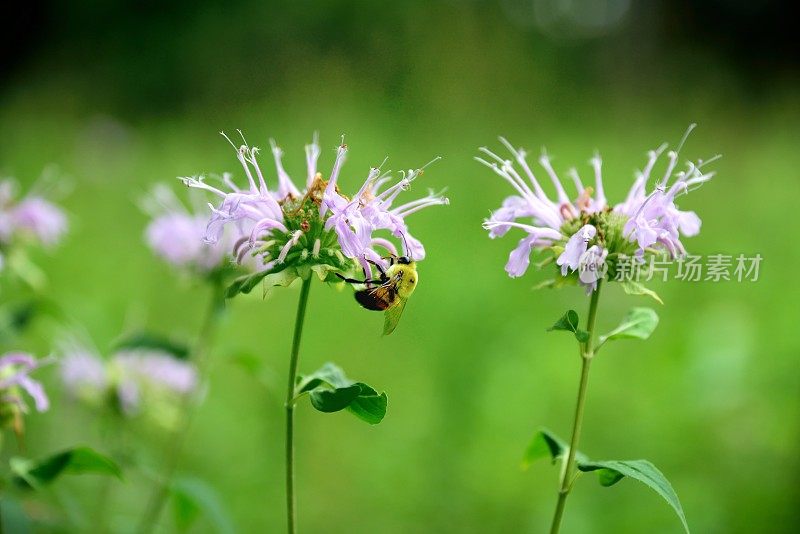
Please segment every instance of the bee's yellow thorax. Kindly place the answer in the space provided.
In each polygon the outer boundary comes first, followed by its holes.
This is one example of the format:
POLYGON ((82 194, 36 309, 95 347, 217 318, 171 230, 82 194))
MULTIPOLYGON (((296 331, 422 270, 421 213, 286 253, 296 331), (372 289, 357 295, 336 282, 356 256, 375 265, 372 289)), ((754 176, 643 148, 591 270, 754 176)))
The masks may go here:
POLYGON ((415 261, 408 264, 393 264, 386 272, 388 278, 394 282, 397 294, 401 298, 409 298, 416 288, 418 284, 419 278, 415 261))

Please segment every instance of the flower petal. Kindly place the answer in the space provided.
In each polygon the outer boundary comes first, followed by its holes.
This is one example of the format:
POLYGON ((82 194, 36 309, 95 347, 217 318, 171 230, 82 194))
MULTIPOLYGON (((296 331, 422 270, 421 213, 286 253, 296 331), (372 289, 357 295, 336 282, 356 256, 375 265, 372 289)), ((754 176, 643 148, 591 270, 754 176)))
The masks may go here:
POLYGON ((569 239, 562 254, 556 260, 557 265, 561 266, 562 275, 566 276, 569 270, 575 271, 579 267, 581 255, 586 251, 590 240, 595 237, 597 231, 595 227, 587 224, 582 227, 574 234, 569 239))
POLYGON ((536 243, 538 237, 534 234, 530 234, 520 240, 515 248, 511 252, 507 263, 505 269, 509 276, 513 278, 523 276, 528 269, 530 262, 530 255, 533 247, 536 243))
POLYGON ((49 400, 41 383, 32 379, 26 375, 21 375, 18 380, 18 385, 28 393, 34 401, 35 405, 37 411, 42 412, 49 410, 49 400))

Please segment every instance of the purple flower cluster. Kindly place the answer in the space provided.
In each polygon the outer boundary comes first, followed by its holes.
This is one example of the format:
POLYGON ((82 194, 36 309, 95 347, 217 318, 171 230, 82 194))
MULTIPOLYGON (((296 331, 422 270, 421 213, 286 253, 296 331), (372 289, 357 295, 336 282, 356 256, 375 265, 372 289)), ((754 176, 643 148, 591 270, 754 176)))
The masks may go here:
POLYGON ((28 409, 20 391, 25 391, 33 400, 37 411, 42 412, 49 409, 49 400, 41 383, 31 378, 29 374, 50 360, 40 360, 27 353, 21 352, 10 352, 0 356, 0 404, 12 404, 24 412, 28 409))
POLYGON ((224 265, 229 260, 232 244, 231 239, 220 239, 213 243, 204 242, 207 222, 207 217, 203 214, 192 213, 186 209, 169 188, 163 185, 157 185, 145 204, 145 208, 153 217, 145 231, 145 240, 154 253, 168 263, 179 268, 208 273, 224 265))
POLYGON ((666 147, 664 144, 658 149, 648 153, 648 161, 643 172, 637 177, 624 202, 615 206, 614 211, 628 218, 624 228, 624 235, 636 241, 641 251, 656 245, 666 249, 672 257, 685 256, 686 250, 680 240, 680 236, 692 237, 700 232, 701 220, 694 211, 680 211, 674 202, 676 197, 699 186, 712 178, 714 172, 704 173, 700 168, 708 163, 699 160, 696 164, 689 162, 685 171, 679 171, 670 185, 670 180, 677 161, 677 152, 669 151, 667 155, 668 161, 666 173, 656 183, 650 195, 646 193, 646 185, 655 162, 666 147))
POLYGON ((283 152, 274 141, 270 141, 276 176, 276 188, 270 189, 258 161, 259 148, 246 145, 234 147, 247 180, 247 186, 241 189, 226 173, 222 178, 224 189, 210 185, 201 177, 181 179, 190 187, 205 190, 219 197, 219 204, 211 206, 212 215, 206 226, 204 240, 209 243, 217 243, 228 226, 237 237, 232 250, 240 262, 249 256, 257 258, 261 271, 283 266, 292 251, 302 249, 304 259, 318 257, 329 233, 334 231, 338 245, 336 253, 356 261, 369 273, 371 267, 368 261, 383 262, 376 246, 397 255, 399 249, 387 237, 399 238, 403 253, 419 261, 425 254, 423 244, 408 232, 405 217, 427 206, 447 203, 447 199, 432 193, 423 198, 400 205, 395 205, 395 200, 422 172, 422 168, 404 173, 399 181, 390 186, 391 175, 372 168, 358 193, 351 199, 339 193, 338 184, 348 147, 342 143, 337 149, 334 164, 326 181, 317 169, 321 151, 317 136, 306 148, 306 169, 305 185, 302 192, 285 170, 282 161, 283 152), (309 213, 308 204, 316 205, 316 213, 309 213), (377 235, 386 230, 387 236, 377 235))
MULTIPOLYGON (((448 205, 448 199, 431 191, 427 196, 398 205, 394 203, 400 193, 409 189, 413 181, 422 174, 426 166, 401 173, 401 179, 390 185, 393 179, 390 173, 382 174, 380 168, 373 168, 354 197, 349 199, 340 194, 337 186, 338 172, 332 174, 326 186, 320 211, 321 219, 328 215, 324 228, 336 231, 341 249, 344 255, 359 262, 367 274, 371 277, 371 261, 386 267, 386 260, 376 250, 376 246, 398 256, 398 248, 389 240, 376 234, 383 231, 400 240, 402 254, 418 261, 425 259, 425 249, 421 242, 410 234, 405 219, 409 215, 433 205, 448 205)), ((346 145, 341 145, 337 151, 335 170, 339 167, 345 156, 347 149, 346 145)))
POLYGON ((687 163, 686 169, 675 173, 678 151, 668 151, 665 173, 647 191, 654 167, 667 145, 649 152, 647 164, 637 177, 625 201, 612 207, 607 203, 602 180, 602 161, 598 155, 590 160, 594 175, 594 186, 585 186, 574 168, 568 172, 577 192, 575 198, 570 198, 555 171, 547 154, 542 154, 539 163, 551 181, 557 196, 553 200, 546 194, 527 161, 525 151, 514 147, 504 138, 499 139, 512 155, 515 161, 502 158, 485 147, 480 149, 489 159, 475 158, 509 183, 517 193, 505 199, 501 207, 493 212, 483 225, 489 232, 490 238, 502 237, 512 228, 523 229, 526 234, 510 254, 505 270, 512 277, 522 276, 529 267, 531 253, 534 249, 555 251, 562 277, 577 271, 579 281, 590 293, 604 273, 603 266, 609 254, 624 254, 629 252, 640 258, 647 252, 665 252, 674 257, 686 254, 680 237, 697 235, 700 228, 700 218, 693 212, 679 210, 675 202, 676 197, 693 189, 711 179, 714 173, 706 173, 701 168, 709 162, 687 163), (619 244, 610 238, 616 234, 622 235, 619 244))
POLYGON ((115 399, 123 414, 130 416, 139 414, 147 403, 149 396, 160 400, 166 397, 181 397, 191 393, 198 387, 198 375, 196 367, 192 364, 178 359, 164 351, 147 349, 123 350, 115 353, 107 360, 102 359, 99 355, 83 347, 73 347, 67 350, 61 361, 61 378, 68 392, 73 396, 88 401, 95 402, 110 398, 115 399))
MULTIPOLYGON (((282 163, 282 150, 271 140, 272 153, 275 163, 278 184, 274 191, 270 190, 258 161, 259 148, 245 145, 236 148, 237 156, 249 184, 243 189, 233 182, 231 175, 226 173, 221 177, 227 191, 207 184, 202 177, 187 177, 182 179, 187 186, 208 191, 221 199, 217 207, 209 203, 212 213, 211 218, 206 220, 204 239, 206 243, 214 244, 219 242, 226 227, 230 227, 237 238, 233 250, 240 263, 247 257, 247 253, 267 243, 273 230, 289 233, 284 223, 284 213, 280 202, 288 198, 297 198, 301 196, 300 192, 284 169, 282 163)), ((276 263, 282 263, 299 236, 292 235, 275 258, 263 253, 253 254, 259 259, 263 269, 267 269, 276 263)), ((316 141, 306 147, 307 163, 306 187, 311 185, 317 173, 316 166, 320 151, 316 141)))

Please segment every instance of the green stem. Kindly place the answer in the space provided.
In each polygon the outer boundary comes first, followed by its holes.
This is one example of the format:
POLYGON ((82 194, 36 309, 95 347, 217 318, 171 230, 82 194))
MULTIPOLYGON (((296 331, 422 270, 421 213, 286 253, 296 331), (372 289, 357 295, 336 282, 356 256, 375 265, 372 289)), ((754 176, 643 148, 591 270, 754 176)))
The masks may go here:
POLYGON ((311 284, 311 277, 303 280, 297 311, 289 366, 287 395, 285 404, 286 412, 286 428, 285 443, 286 465, 286 491, 287 525, 289 534, 296 534, 296 509, 294 461, 294 402, 296 382, 299 359, 299 350, 308 298, 311 284))
MULTIPOLYGON (((172 434, 166 456, 165 467, 162 481, 158 481, 151 495, 139 525, 138 532, 142 534, 153 532, 168 496, 173 477, 177 469, 183 447, 186 440, 199 403, 196 395, 185 395, 181 411, 183 415, 176 430, 172 434)), ((193 359, 199 375, 198 386, 195 391, 197 395, 202 395, 206 388, 209 373, 208 354, 216 333, 219 318, 224 307, 223 287, 220 278, 215 278, 212 285, 211 298, 193 352, 193 359)))
POLYGON ((594 333, 597 310, 602 280, 599 280, 596 289, 592 294, 591 298, 587 323, 588 340, 580 345, 580 354, 582 362, 581 375, 570 443, 566 463, 562 470, 557 503, 550 530, 551 534, 555 534, 559 532, 567 497, 570 491, 575 465, 575 457, 578 446, 581 430, 586 398, 590 365, 594 352, 594 333))

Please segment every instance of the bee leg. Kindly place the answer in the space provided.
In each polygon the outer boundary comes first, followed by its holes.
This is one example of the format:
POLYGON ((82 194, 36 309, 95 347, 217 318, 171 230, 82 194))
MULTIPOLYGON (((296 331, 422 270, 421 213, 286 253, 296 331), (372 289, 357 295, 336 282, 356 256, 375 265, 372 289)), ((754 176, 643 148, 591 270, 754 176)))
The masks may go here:
POLYGON ((381 276, 381 278, 385 277, 385 271, 382 266, 378 263, 372 260, 367 259, 366 261, 371 264, 375 266, 379 272, 381 276))
POLYGON ((337 277, 338 277, 345 282, 353 284, 376 284, 383 283, 382 280, 376 279, 371 279, 359 280, 345 277, 339 273, 335 273, 337 277))

